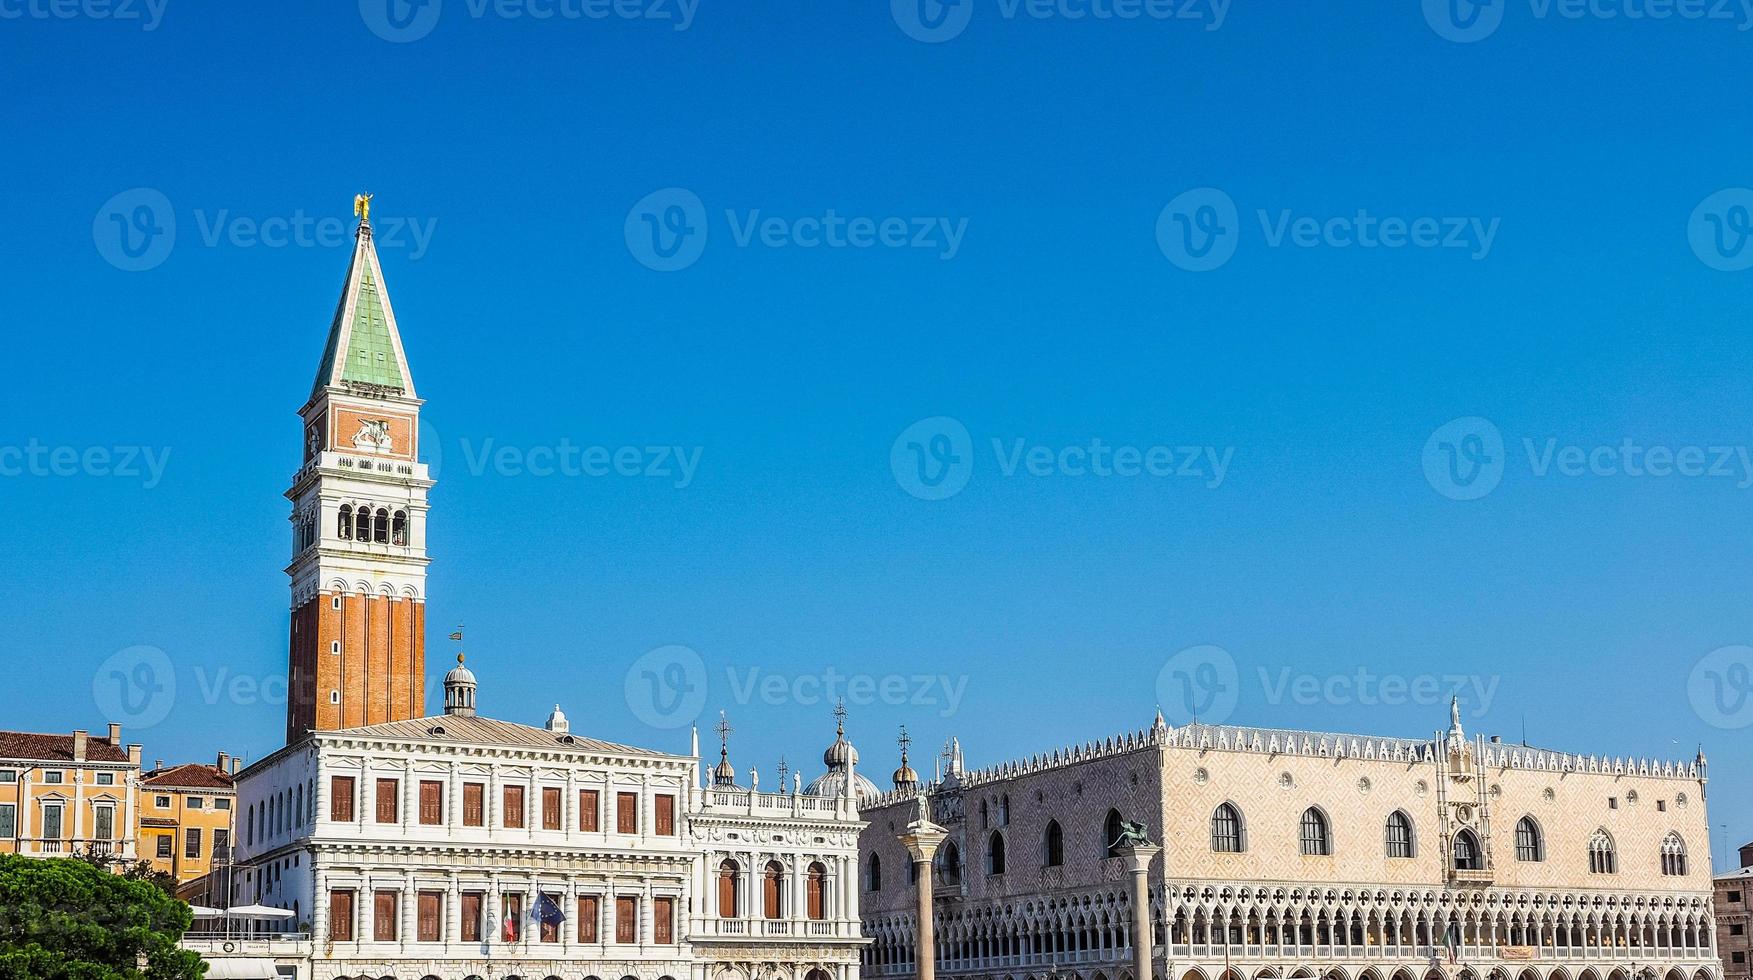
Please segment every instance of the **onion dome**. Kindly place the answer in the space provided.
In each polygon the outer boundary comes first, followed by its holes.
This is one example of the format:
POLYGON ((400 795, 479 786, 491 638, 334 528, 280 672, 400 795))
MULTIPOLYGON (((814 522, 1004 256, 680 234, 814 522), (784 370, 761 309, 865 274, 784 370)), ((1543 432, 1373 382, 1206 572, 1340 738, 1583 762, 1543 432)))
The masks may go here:
POLYGON ((805 795, 825 797, 844 797, 847 793, 847 784, 850 779, 854 799, 861 801, 879 796, 880 792, 874 783, 856 771, 859 756, 854 746, 846 739, 844 725, 846 712, 843 704, 836 707, 837 728, 835 742, 824 752, 823 759, 829 771, 808 785, 803 791, 805 795))
POLYGON ((892 777, 894 788, 898 790, 915 790, 919 783, 919 777, 909 764, 908 756, 911 739, 905 727, 902 726, 898 740, 901 750, 901 764, 894 772, 892 777))

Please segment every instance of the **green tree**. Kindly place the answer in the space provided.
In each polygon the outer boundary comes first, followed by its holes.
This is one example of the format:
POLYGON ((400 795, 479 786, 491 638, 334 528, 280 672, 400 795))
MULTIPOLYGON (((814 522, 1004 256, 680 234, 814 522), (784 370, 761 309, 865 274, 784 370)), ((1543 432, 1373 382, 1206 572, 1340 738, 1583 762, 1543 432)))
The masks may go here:
POLYGON ((153 883, 111 873, 95 862, 77 858, 39 859, 0 854, 0 980, 200 980, 205 970, 199 956, 176 945, 193 920, 189 908, 153 883))

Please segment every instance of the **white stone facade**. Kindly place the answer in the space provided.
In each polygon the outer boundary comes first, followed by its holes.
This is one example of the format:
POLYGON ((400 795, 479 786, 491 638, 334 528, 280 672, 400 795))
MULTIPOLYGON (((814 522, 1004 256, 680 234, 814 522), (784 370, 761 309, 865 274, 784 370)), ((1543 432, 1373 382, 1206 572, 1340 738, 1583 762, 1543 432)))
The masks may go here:
POLYGON ((262 903, 297 912, 293 927, 311 935, 298 980, 346 978, 586 980, 857 980, 861 939, 854 888, 859 823, 852 800, 701 789, 699 759, 604 743, 570 734, 561 715, 544 729, 454 714, 314 735, 252 766, 238 777, 240 820, 234 904, 262 903), (732 855, 747 869, 783 868, 782 907, 767 910, 759 900, 760 878, 744 872, 750 899, 726 916, 714 904, 717 868, 732 855), (530 916, 545 895, 565 919, 546 928, 530 916))
MULTIPOLYGON (((1131 891, 1125 860, 1109 852, 1119 819, 1141 822, 1164 850, 1149 868, 1155 980, 1210 980, 1309 977, 1338 980, 1705 980, 1721 976, 1714 948, 1704 761, 1667 763, 1582 757, 1465 738, 1458 724, 1431 739, 1407 740, 1201 726, 1172 729, 1160 720, 1152 729, 979 772, 962 772, 954 759, 943 778, 923 787, 933 818, 950 832, 934 871, 939 975, 1007 980, 1132 980, 1131 891)), ((903 788, 867 805, 861 852, 868 974, 882 978, 916 977, 914 890, 900 834, 915 812, 915 791, 903 788)))

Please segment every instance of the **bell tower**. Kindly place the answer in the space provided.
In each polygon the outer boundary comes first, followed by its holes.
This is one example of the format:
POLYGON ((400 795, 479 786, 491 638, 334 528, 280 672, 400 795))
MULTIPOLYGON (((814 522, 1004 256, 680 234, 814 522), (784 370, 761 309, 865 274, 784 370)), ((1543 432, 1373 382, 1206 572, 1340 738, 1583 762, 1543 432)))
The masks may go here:
POLYGON ((303 462, 286 494, 292 504, 291 610, 287 739, 290 744, 312 731, 330 731, 424 716, 424 655, 427 495, 434 483, 419 456, 420 407, 372 237, 369 194, 354 200, 359 223, 351 260, 311 394, 303 409, 303 462))

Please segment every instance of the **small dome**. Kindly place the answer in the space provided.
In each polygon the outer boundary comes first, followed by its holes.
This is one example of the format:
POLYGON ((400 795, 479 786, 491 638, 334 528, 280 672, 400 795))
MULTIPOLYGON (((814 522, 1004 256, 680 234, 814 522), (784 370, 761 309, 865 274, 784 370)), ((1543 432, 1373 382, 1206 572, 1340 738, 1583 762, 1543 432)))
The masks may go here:
POLYGON ((901 766, 894 771, 892 779, 896 789, 916 787, 919 781, 918 775, 904 759, 901 766))
POLYGON ((727 756, 721 755, 721 761, 714 767, 712 780, 714 788, 725 789, 737 789, 736 781, 737 777, 737 772, 734 766, 729 761, 727 756))
POLYGON ((458 661, 458 666, 454 668, 445 675, 444 684, 468 684, 472 685, 477 683, 475 676, 463 663, 460 655, 458 661))
POLYGON ((464 664, 464 655, 460 652, 457 657, 457 666, 447 673, 443 683, 446 715, 474 716, 476 712, 477 683, 475 676, 464 664))
POLYGON ((557 703, 547 720, 545 727, 548 731, 558 734, 565 734, 569 732, 569 721, 557 703))
MULTIPOLYGON (((846 772, 843 768, 826 773, 806 786, 803 791, 804 795, 811 796, 836 798, 843 795, 845 784, 846 772)), ((853 772, 853 786, 856 799, 860 803, 880 796, 880 790, 868 779, 861 774, 853 772)))

